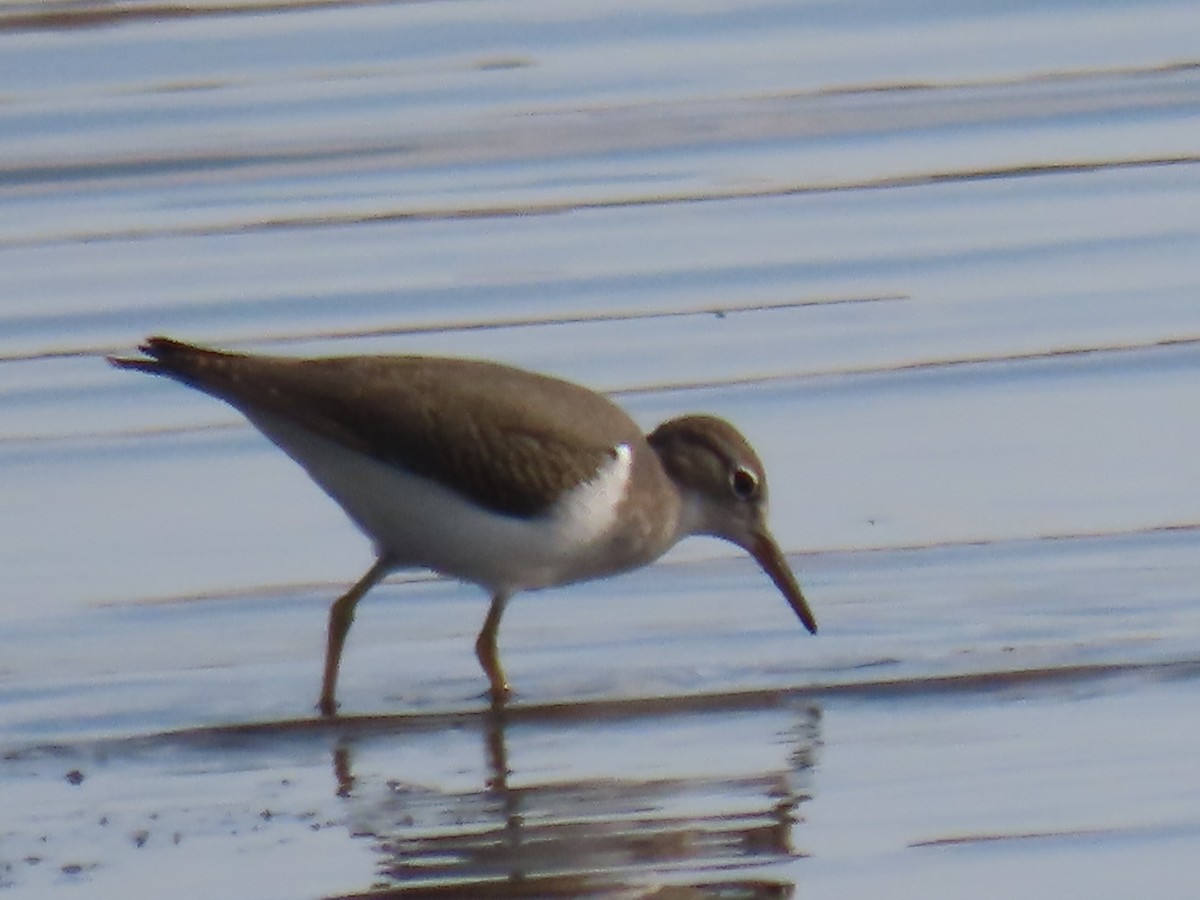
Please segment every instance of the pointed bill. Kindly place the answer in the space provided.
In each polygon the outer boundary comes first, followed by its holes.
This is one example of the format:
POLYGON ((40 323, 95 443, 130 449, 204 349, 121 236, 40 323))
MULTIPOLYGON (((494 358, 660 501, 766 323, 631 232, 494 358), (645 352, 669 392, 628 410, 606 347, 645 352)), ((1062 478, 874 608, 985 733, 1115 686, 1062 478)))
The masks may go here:
POLYGON ((818 631, 816 621, 786 560, 782 551, 769 533, 764 530, 755 534, 747 549, 785 597, 798 617, 809 632, 814 634, 818 631))

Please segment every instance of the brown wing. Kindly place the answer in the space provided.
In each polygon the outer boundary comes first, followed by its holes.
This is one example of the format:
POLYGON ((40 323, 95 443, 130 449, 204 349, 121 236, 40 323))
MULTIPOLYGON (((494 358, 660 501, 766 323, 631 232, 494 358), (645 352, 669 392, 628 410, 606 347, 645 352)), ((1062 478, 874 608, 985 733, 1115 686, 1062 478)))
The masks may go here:
POLYGON ((141 348, 154 359, 112 360, 115 364, 168 376, 222 399, 246 413, 262 411, 286 418, 348 448, 437 481, 485 507, 509 515, 528 517, 544 512, 562 492, 591 478, 613 453, 616 443, 639 441, 642 433, 627 415, 603 396, 571 383, 488 362, 413 356, 369 356, 302 359, 221 353, 155 337, 141 348))

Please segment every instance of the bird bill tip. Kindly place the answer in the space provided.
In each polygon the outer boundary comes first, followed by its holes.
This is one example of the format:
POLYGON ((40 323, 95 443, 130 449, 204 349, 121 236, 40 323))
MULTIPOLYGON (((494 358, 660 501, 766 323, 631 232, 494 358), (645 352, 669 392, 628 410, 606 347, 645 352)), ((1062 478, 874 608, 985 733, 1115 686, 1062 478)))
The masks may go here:
POLYGON ((818 630, 817 622, 781 549, 769 533, 764 532, 756 535, 747 549, 783 595, 804 626, 811 634, 816 634, 818 630))

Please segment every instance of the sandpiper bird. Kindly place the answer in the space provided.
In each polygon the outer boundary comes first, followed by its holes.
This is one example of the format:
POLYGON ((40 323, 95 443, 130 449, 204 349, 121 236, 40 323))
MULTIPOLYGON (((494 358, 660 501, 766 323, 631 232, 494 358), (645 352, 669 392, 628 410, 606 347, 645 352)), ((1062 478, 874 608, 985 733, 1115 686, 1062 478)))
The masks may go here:
POLYGON ((767 486, 762 463, 743 436, 723 419, 697 414, 670 419, 646 436, 626 413, 604 396, 568 382, 492 362, 415 356, 361 356, 306 359, 220 352, 154 336, 140 347, 146 357, 109 359, 116 366, 166 376, 228 402, 307 471, 375 544, 377 559, 363 577, 331 605, 319 711, 327 716, 336 714, 335 688, 343 646, 358 600, 392 570, 420 567, 486 588, 493 599, 475 647, 496 704, 511 693, 497 653, 497 631, 508 600, 516 592, 598 578, 647 565, 689 534, 714 535, 746 549, 775 583, 810 633, 817 624, 766 522, 767 486))

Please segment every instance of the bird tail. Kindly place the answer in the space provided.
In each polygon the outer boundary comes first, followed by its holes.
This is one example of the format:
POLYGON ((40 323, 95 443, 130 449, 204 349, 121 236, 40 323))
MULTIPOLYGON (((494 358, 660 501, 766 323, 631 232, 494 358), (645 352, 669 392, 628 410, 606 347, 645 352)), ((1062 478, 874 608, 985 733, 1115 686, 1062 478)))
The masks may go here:
POLYGON ((148 339, 138 347, 146 356, 139 357, 108 356, 107 361, 115 367, 140 371, 174 378, 181 381, 193 382, 210 364, 228 355, 220 352, 206 349, 164 337, 155 336, 148 339))

